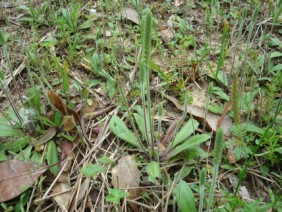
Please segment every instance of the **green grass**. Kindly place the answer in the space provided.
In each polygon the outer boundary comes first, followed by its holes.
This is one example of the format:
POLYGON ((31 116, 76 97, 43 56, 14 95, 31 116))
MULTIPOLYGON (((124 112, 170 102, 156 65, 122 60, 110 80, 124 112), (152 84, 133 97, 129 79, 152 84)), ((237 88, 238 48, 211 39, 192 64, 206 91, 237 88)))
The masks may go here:
POLYGON ((77 210, 86 210, 85 202, 94 192, 97 197, 92 208, 124 211, 125 207, 148 211, 158 210, 163 211, 234 211, 281 210, 282 180, 280 169, 281 164, 282 80, 282 59, 281 0, 267 2, 258 0, 198 1, 183 1, 182 5, 176 6, 174 1, 144 3, 143 1, 97 1, 96 5, 82 1, 58 1, 32 2, 3 9, 3 15, 0 19, 0 88, 5 98, 0 99, 0 161, 21 160, 49 164, 48 178, 42 177, 29 189, 13 199, 1 204, 0 208, 5 211, 50 210, 71 206, 60 203, 51 195, 63 191, 54 189, 60 184, 65 173, 69 182, 65 186, 74 193, 78 187, 82 189, 80 199, 75 198, 77 210), (112 170, 121 156, 130 155, 134 157, 141 174, 137 199, 130 199, 130 182, 128 191, 112 185, 112 170), (220 127, 216 133, 210 129, 205 119, 210 112, 232 120, 232 126, 225 135, 220 127), (90 165, 100 168, 90 179, 79 170, 90 165), (164 94, 174 97, 184 106, 182 112, 165 99, 164 94), (188 110, 191 103, 204 109, 204 118, 199 118, 198 112, 188 110), (58 164, 61 158, 66 156, 70 158, 63 172, 58 164), (59 103, 50 98, 50 90, 56 92, 64 101, 59 103), (22 62, 25 68, 15 76, 11 77, 22 62), (245 187, 249 194, 246 200, 240 191, 245 187), (129 18, 124 17, 125 8, 131 8, 129 18), (132 15, 140 21, 140 26, 130 20, 132 15))

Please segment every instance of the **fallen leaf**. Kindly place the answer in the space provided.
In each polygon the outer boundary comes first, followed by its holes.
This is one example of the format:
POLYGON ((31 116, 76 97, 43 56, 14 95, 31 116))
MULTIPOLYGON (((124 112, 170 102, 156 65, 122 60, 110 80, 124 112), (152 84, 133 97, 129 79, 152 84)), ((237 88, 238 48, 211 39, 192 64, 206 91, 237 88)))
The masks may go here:
POLYGON ((161 30, 160 29, 159 34, 165 38, 167 40, 171 40, 174 36, 174 35, 171 29, 170 28, 166 28, 161 30))
POLYGON ((233 149, 229 148, 231 149, 228 149, 227 155, 229 163, 232 164, 234 164, 236 161, 236 159, 233 149))
POLYGON ((20 161, 16 160, 10 160, 0 163, 0 202, 4 202, 9 200, 17 196, 26 190, 35 183, 36 180, 46 171, 48 167, 44 164, 40 164, 36 163, 20 161))
POLYGON ((111 37, 112 33, 111 35, 111 31, 106 31, 106 37, 111 37))
POLYGON ((63 122, 63 130, 67 132, 71 131, 72 130, 76 127, 76 124, 74 119, 73 116, 67 116, 69 115, 65 116, 64 115, 63 122))
POLYGON ((84 118, 87 119, 93 119, 104 114, 105 113, 109 111, 115 107, 116 106, 112 105, 111 106, 98 110, 98 111, 85 114, 84 118))
POLYGON ((175 5, 177 7, 178 7, 182 5, 183 5, 184 1, 182 0, 175 0, 174 6, 175 5))
MULTIPOLYGON (((80 203, 83 199, 84 198, 85 200, 85 195, 87 192, 87 191, 91 189, 90 184, 90 180, 91 179, 87 178, 82 182, 83 177, 80 174, 76 180, 75 185, 73 185, 71 193, 71 195, 68 207, 68 211, 72 212, 74 211, 78 211, 78 206, 79 208, 80 203)), ((89 197, 89 192, 88 195, 87 193, 88 197, 89 197)))
POLYGON ((71 195, 71 190, 70 192, 71 187, 70 186, 68 174, 65 172, 63 172, 59 178, 58 183, 54 186, 52 190, 52 194, 53 198, 62 210, 63 211, 67 211, 67 208, 69 200, 71 195), (57 193, 62 193, 60 194, 57 193), (57 194, 59 195, 56 195, 57 194), (54 195, 56 196, 53 196, 54 195))
POLYGON ((92 105, 87 104, 87 103, 83 105, 82 109, 81 111, 83 116, 86 116, 93 113, 96 109, 97 107, 97 102, 93 100, 91 101, 93 101, 92 105))
MULTIPOLYGON (((136 187, 139 187, 140 183, 140 172, 136 163, 133 157, 129 155, 125 155, 127 156, 123 156, 118 162, 118 165, 112 169, 112 183, 114 187, 114 188, 123 189, 127 189, 130 194, 130 199, 134 199, 138 197, 139 189, 136 187), (134 188, 135 189, 131 189, 129 188, 134 188)), ((134 211, 138 211, 137 205, 133 203, 129 203, 130 205, 134 210, 134 211)))
MULTIPOLYGON (((202 122, 205 120, 209 128, 213 130, 213 131, 217 131, 218 120, 222 117, 220 116, 209 112, 205 113, 205 109, 200 107, 188 104, 187 107, 187 113, 191 113, 195 118, 202 122)), ((223 128, 224 134, 227 134, 228 133, 228 129, 232 126, 232 122, 230 118, 226 116, 225 116, 223 120, 221 120, 221 127, 223 128)), ((184 111, 184 106, 180 104, 178 100, 173 97, 164 94, 165 98, 166 98, 172 102, 176 107, 178 109, 182 111, 184 111)))
POLYGON ((90 179, 88 178, 86 178, 81 185, 79 191, 77 198, 77 202, 80 202, 83 198, 86 193, 86 192, 89 188, 90 183, 90 179))
POLYGON ((72 142, 66 141, 62 141, 60 147, 61 145, 61 166, 65 165, 64 164, 64 163, 68 163, 63 167, 65 167, 63 171, 66 172, 70 171, 72 166, 75 155, 73 151, 74 143, 72 142))
POLYGON ((137 11, 135 9, 131 8, 125 8, 122 13, 122 14, 124 17, 138 25, 139 25, 139 15, 137 11))
POLYGON ((168 129, 165 137, 163 138, 165 139, 162 139, 161 143, 165 146, 172 140, 176 133, 177 127, 178 121, 179 123, 179 118, 176 118, 171 124, 168 129))
MULTIPOLYGON (((245 202, 248 202, 250 200, 250 196, 246 187, 244 186, 240 186, 239 189, 239 195, 243 198, 241 199, 245 202)), ((238 181, 239 181, 237 176, 236 176, 232 173, 228 175, 228 177, 229 181, 234 189, 237 187, 238 181)))
POLYGON ((41 145, 47 142, 53 138, 56 134, 57 132, 56 128, 52 127, 51 127, 47 129, 42 137, 38 140, 33 141, 29 144, 34 145, 41 145))

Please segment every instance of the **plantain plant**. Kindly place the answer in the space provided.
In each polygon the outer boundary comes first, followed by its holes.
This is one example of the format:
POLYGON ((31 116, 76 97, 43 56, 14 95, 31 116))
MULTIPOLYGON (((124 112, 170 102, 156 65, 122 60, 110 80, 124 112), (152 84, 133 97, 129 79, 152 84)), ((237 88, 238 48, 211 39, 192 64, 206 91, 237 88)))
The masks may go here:
MULTIPOLYGON (((210 136, 206 134, 193 135, 200 124, 191 117, 181 128, 182 123, 183 123, 187 113, 185 110, 181 119, 176 123, 175 132, 167 132, 171 137, 164 142, 164 141, 160 139, 160 121, 159 119, 157 131, 154 128, 154 122, 153 118, 155 112, 152 106, 150 91, 150 70, 151 54, 152 26, 153 20, 151 11, 147 9, 141 20, 141 38, 142 52, 140 62, 140 88, 141 92, 142 106, 136 106, 133 115, 130 110, 126 99, 124 89, 120 85, 120 93, 128 115, 133 131, 129 129, 122 119, 115 115, 112 118, 109 126, 112 132, 119 138, 138 149, 142 151, 153 161, 172 159, 176 157, 180 154, 188 150, 200 151, 197 145, 208 140, 210 136)), ((160 103, 158 110, 159 117, 162 117, 162 106, 160 103)), ((188 99, 187 97, 184 104, 187 105, 188 99)))

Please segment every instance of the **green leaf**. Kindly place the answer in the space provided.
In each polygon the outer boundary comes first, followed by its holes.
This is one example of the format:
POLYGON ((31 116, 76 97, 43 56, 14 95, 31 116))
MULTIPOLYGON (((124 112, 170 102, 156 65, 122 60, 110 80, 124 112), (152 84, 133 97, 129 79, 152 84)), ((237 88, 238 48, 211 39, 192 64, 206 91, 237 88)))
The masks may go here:
POLYGON ((189 153, 187 158, 190 159, 194 159, 199 157, 203 158, 208 156, 207 152, 206 152, 201 148, 197 146, 195 146, 190 148, 189 149, 189 153))
POLYGON ((110 129, 116 136, 130 144, 136 147, 140 148, 141 146, 139 143, 137 138, 131 130, 129 130, 125 124, 118 116, 114 115, 115 116, 112 116, 109 126, 110 129))
POLYGON ((271 38, 271 41, 269 43, 270 46, 282 46, 282 43, 279 39, 275 38, 271 38))
POLYGON ((213 90, 213 94, 217 95, 218 97, 226 101, 229 101, 230 99, 230 97, 221 89, 223 88, 218 87, 214 87, 213 90))
POLYGON ((153 161, 151 162, 146 166, 146 170, 149 176, 148 180, 153 183, 156 183, 157 182, 157 178, 159 179, 161 178, 160 167, 158 162, 153 161))
POLYGON ((127 192, 123 191, 119 189, 111 189, 110 187, 109 191, 109 195, 106 196, 106 200, 113 203, 117 205, 120 203, 120 199, 125 198, 123 197, 127 196, 127 192))
POLYGON ((143 117, 140 115, 136 113, 133 114, 136 122, 140 131, 141 131, 143 137, 146 138, 145 122, 143 117))
POLYGON ((0 162, 7 160, 7 158, 5 154, 5 152, 6 151, 2 150, 0 152, 0 162))
POLYGON ((0 145, 0 150, 12 151, 12 152, 16 153, 22 150, 27 146, 30 141, 30 138, 28 137, 23 137, 19 138, 15 140, 4 143, 0 145))
POLYGON ((59 167, 58 164, 57 163, 59 162, 58 155, 55 142, 53 141, 49 141, 47 148, 47 162, 50 167, 51 165, 50 169, 51 173, 54 173, 52 174, 57 175, 59 171, 59 167), (53 164, 57 164, 58 165, 55 165, 53 164))
POLYGON ((33 162, 38 163, 42 163, 42 154, 40 152, 34 151, 32 155, 30 160, 33 162))
POLYGON ((192 147, 200 144, 206 141, 210 138, 210 136, 206 134, 199 134, 201 135, 196 135, 186 141, 182 144, 176 147, 169 155, 170 158, 192 147))
POLYGON ((90 163, 88 164, 84 167, 81 169, 81 173, 87 177, 91 177, 95 178, 99 173, 103 173, 105 170, 105 168, 100 166, 97 164, 92 164, 90 163))
POLYGON ((222 106, 212 105, 208 105, 208 111, 212 112, 213 113, 221 115, 223 113, 224 109, 222 106))
POLYGON ((199 124, 195 119, 190 118, 187 122, 180 130, 176 135, 172 145, 172 149, 173 148, 181 143, 186 139, 198 128, 199 124))
POLYGON ((281 57, 282 57, 282 52, 279 52, 275 51, 277 52, 272 52, 270 56, 270 58, 281 57))
POLYGON ((279 64, 275 66, 270 70, 273 71, 281 71, 282 69, 282 64, 279 64))
POLYGON ((114 84, 111 82, 113 81, 107 80, 107 88, 108 94, 111 100, 112 99, 113 99, 116 93, 116 89, 114 84))
POLYGON ((3 71, 1 69, 0 72, 0 80, 4 80, 5 79, 5 75, 3 71))
POLYGON ((180 181, 173 190, 173 194, 176 199, 177 204, 181 212, 196 212, 196 208, 194 195, 190 187, 185 181, 181 180, 180 181))
POLYGON ((0 44, 3 45, 5 44, 5 39, 3 34, 1 30, 0 33, 0 44))
POLYGON ((85 21, 79 26, 79 28, 80 30, 90 28, 93 22, 93 21, 89 19, 85 21))
MULTIPOLYGON (((256 133, 260 135, 263 134, 264 131, 262 129, 258 127, 253 123, 249 122, 250 123, 243 123, 239 125, 241 126, 249 132, 254 133, 256 133)), ((236 126, 232 126, 230 130, 233 131, 233 130, 235 127, 236 126)))
POLYGON ((209 73, 208 76, 216 80, 217 81, 218 81, 227 87, 228 87, 228 79, 226 73, 220 70, 219 72, 218 70, 218 74, 216 78, 216 72, 212 70, 210 71, 213 73, 209 73))
POLYGON ((0 137, 18 136, 23 136, 23 133, 19 130, 15 129, 13 126, 7 125, 3 125, 1 126, 0 124, 0 137))
POLYGON ((110 157, 104 156, 100 158, 97 160, 101 163, 106 164, 111 164, 115 162, 109 158, 110 157))

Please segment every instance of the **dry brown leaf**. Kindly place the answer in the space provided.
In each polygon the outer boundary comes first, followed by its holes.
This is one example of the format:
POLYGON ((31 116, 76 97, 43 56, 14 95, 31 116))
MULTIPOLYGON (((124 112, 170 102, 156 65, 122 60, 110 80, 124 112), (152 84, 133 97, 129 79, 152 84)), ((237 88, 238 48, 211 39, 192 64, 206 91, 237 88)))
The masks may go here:
POLYGON ((111 31, 106 31, 106 37, 111 37, 112 36, 111 31))
MULTIPOLYGON (((221 117, 221 116, 208 112, 207 113, 205 117, 205 109, 200 107, 188 104, 187 107, 187 113, 191 113, 195 118, 202 122, 205 120, 209 128, 216 132, 217 129, 218 121, 221 117)), ((232 126, 232 122, 230 118, 229 117, 225 116, 223 120, 221 120, 221 127, 223 128, 224 134, 227 134, 228 133, 228 129, 232 126)), ((165 94, 164 96, 173 103, 176 107, 178 109, 182 111, 184 111, 184 106, 180 104, 178 100, 173 97, 169 96, 165 94)))
POLYGON ((90 178, 86 178, 81 185, 79 191, 77 198, 77 202, 80 202, 82 200, 86 193, 89 188, 90 182, 90 178))
POLYGON ((93 112, 89 113, 84 116, 85 119, 93 119, 104 114, 105 113, 109 112, 111 110, 116 106, 112 105, 108 107, 106 107, 95 112, 93 112))
POLYGON ((47 142, 53 138, 56 134, 57 132, 56 128, 52 127, 51 127, 47 129, 42 137, 38 140, 33 141, 29 144, 34 145, 41 145, 47 142))
POLYGON ((231 149, 228 149, 227 155, 229 163, 232 164, 234 164, 236 161, 236 159, 233 149, 229 148, 231 149))
POLYGON ((67 116, 69 115, 65 116, 64 115, 63 122, 63 130, 67 132, 71 131, 72 130, 76 127, 76 124, 74 119, 73 116, 67 116))
POLYGON ((177 7, 181 6, 182 4, 183 6, 184 1, 182 0, 175 0, 174 5, 177 7))
POLYGON ((87 104, 87 103, 83 105, 82 110, 82 112, 81 110, 83 116, 88 116, 86 115, 91 114, 96 110, 97 106, 97 102, 93 100, 92 99, 93 104, 91 105, 87 104))
POLYGON ((179 117, 175 119, 171 124, 168 129, 165 137, 163 138, 165 139, 162 139, 161 143, 165 146, 172 140, 176 133, 177 127, 177 125, 179 121, 179 117))
POLYGON ((79 115, 73 110, 68 107, 64 102, 62 98, 55 92, 51 91, 49 91, 48 90, 47 95, 51 103, 64 115, 69 115, 73 116, 77 124, 79 125, 81 124, 79 115))
POLYGON ((137 11, 135 9, 131 8, 127 7, 129 8, 125 8, 122 13, 123 16, 134 23, 139 25, 139 15, 137 11))
MULTIPOLYGON (((248 202, 250 200, 250 196, 248 191, 246 187, 244 186, 240 186, 239 189, 239 194, 242 198, 243 201, 248 202)), ((228 176, 229 181, 233 187, 233 188, 237 188, 236 187, 238 183, 238 177, 236 176, 232 173, 231 172, 228 176)))
POLYGON ((90 189, 89 184, 90 186, 90 178, 86 178, 81 184, 82 179, 80 175, 76 181, 76 183, 74 186, 72 190, 71 198, 71 202, 70 202, 68 207, 68 211, 73 212, 79 210, 77 209, 80 203, 83 199, 87 198, 87 195, 85 198, 85 194, 86 194, 88 189, 90 189))
MULTIPOLYGON (((118 161, 118 165, 112 169, 112 183, 115 188, 126 189, 127 189, 130 194, 130 199, 134 199, 138 197, 139 189, 136 187, 139 187, 140 183, 140 172, 136 163, 133 157, 129 155, 125 155, 127 156, 124 156, 118 161), (135 189, 131 189, 129 188, 134 188, 135 189)), ((130 206, 135 210, 133 211, 138 211, 137 206, 136 204, 130 202, 130 206)))
POLYGON ((166 28, 161 30, 160 29, 159 34, 165 38, 167 40, 171 40, 174 36, 174 35, 171 29, 170 28, 166 28))
POLYGON ((16 160, 9 160, 1 163, 0 164, 0 202, 4 202, 13 198, 17 196, 33 185, 36 180, 47 170, 47 166, 45 164, 41 164, 29 162, 20 161, 16 160))
POLYGON ((57 184, 53 187, 52 192, 53 198, 59 206, 63 211, 67 211, 68 202, 69 202, 71 194, 71 190, 70 192, 71 187, 69 182, 69 178, 67 173, 65 172, 63 172, 60 177, 57 184), (61 193, 62 194, 60 194, 57 193, 61 193))
POLYGON ((73 149, 74 144, 71 142, 63 142, 65 143, 61 145, 62 152, 61 155, 61 166, 64 167, 64 172, 69 172, 71 170, 75 156, 74 152, 72 151, 73 149))

